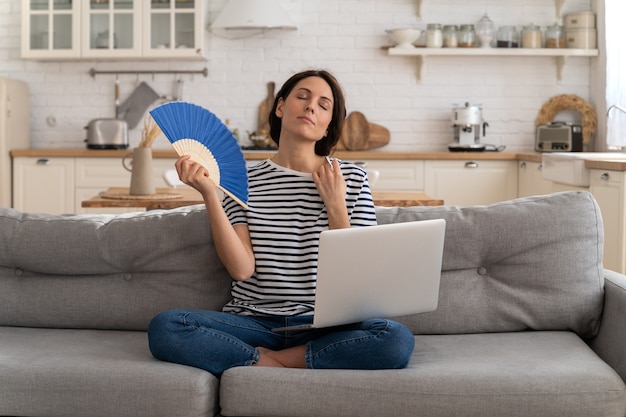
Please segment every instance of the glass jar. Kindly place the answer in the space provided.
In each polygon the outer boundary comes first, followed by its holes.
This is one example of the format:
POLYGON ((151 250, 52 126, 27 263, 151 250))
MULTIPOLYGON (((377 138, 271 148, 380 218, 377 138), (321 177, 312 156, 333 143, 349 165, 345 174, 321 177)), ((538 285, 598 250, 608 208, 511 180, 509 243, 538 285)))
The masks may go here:
POLYGON ((495 29, 493 21, 485 14, 476 25, 476 33, 481 47, 486 48, 491 47, 491 43, 495 34, 495 29))
POLYGON ((497 36, 496 35, 497 40, 496 45, 500 48, 515 48, 519 47, 519 35, 516 28, 513 26, 503 26, 498 29, 497 36))
POLYGON ((459 47, 468 48, 473 48, 477 46, 476 34, 475 29, 473 24, 464 24, 466 25, 461 25, 459 35, 459 47))
POLYGON ((542 48, 542 33, 540 27, 532 23, 523 27, 522 34, 522 48, 542 48))
POLYGON ((454 48, 458 47, 458 27, 455 25, 447 25, 443 27, 443 47, 454 48))
POLYGON ((430 48, 441 48, 443 45, 443 36, 441 24, 427 24, 426 41, 426 46, 430 48))
POLYGON ((565 33, 564 28, 557 23, 546 28, 545 41, 545 48, 566 48, 566 37, 565 33))

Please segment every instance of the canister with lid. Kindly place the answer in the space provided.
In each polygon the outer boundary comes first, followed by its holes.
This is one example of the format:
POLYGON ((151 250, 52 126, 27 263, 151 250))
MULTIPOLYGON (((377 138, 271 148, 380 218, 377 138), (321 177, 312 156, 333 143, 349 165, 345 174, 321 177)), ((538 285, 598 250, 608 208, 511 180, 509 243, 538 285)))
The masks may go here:
POLYGON ((594 29, 596 28, 595 17, 595 13, 588 11, 584 11, 582 12, 578 12, 566 14, 564 18, 564 24, 566 29, 574 29, 589 28, 594 29))
POLYGON ((567 48, 586 49, 595 49, 597 46, 597 34, 596 29, 584 28, 578 29, 567 29, 566 33, 567 39, 567 48))
POLYGON ((484 14, 482 18, 478 22, 476 25, 476 33, 478 38, 480 42, 480 46, 484 48, 489 48, 494 37, 495 33, 494 25, 493 21, 489 18, 487 14, 484 14))
POLYGON ((583 12, 578 12, 565 15, 565 28, 568 48, 591 49, 595 49, 597 46, 597 35, 595 17, 595 13, 588 11, 583 12))
POLYGON ((427 24, 426 41, 426 46, 430 48, 441 48, 443 45, 443 36, 441 24, 427 24))
POLYGON ((545 39, 545 48, 566 48, 567 44, 566 39, 564 28, 557 23, 546 28, 545 39))
POLYGON ((532 23, 523 27, 522 34, 522 48, 542 48, 542 33, 540 27, 532 23))
POLYGON ((443 27, 443 47, 453 48, 458 47, 458 29, 457 25, 447 25, 443 27))
POLYGON ((515 48, 519 47, 519 34, 514 26, 503 26, 498 29, 496 37, 497 41, 496 43, 497 47, 506 48, 515 48))
POLYGON ((459 41, 459 47, 468 48, 473 48, 477 46, 476 34, 475 29, 473 24, 465 24, 460 26, 459 41))

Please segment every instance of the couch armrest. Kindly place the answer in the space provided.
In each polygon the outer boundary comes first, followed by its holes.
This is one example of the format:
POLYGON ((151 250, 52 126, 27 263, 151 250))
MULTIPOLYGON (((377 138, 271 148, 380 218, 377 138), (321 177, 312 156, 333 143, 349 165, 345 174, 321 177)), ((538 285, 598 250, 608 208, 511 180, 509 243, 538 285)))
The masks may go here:
POLYGON ((605 283, 605 292, 604 305, 602 319, 598 335, 590 342, 592 349, 619 374, 624 381, 626 381, 626 276, 616 272, 604 269, 605 283))

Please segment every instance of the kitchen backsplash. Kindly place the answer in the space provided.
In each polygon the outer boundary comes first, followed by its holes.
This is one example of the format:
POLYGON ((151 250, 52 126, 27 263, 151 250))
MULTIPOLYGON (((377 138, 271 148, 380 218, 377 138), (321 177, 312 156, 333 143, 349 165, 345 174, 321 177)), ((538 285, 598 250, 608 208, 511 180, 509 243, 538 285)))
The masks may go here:
MULTIPOLYGON (((90 119, 114 116, 114 75, 89 76, 90 68, 110 71, 208 69, 208 77, 183 75, 183 99, 205 106, 243 132, 256 130, 258 107, 267 94, 267 83, 274 80, 278 88, 289 75, 302 69, 323 68, 332 71, 344 86, 349 111, 360 111, 372 122, 386 127, 392 132, 388 150, 441 151, 452 141, 453 131, 450 123, 451 107, 467 102, 483 105, 483 117, 489 124, 483 143, 506 146, 507 150, 531 150, 534 145, 534 121, 543 103, 554 95, 575 94, 589 100, 591 95, 591 58, 573 58, 567 59, 561 84, 556 81, 556 59, 551 57, 432 57, 425 60, 421 84, 417 77, 417 57, 390 56, 380 47, 391 44, 384 30, 406 26, 425 28, 427 23, 457 24, 476 23, 486 11, 497 26, 514 24, 519 28, 532 22, 544 28, 556 21, 554 0, 486 0, 482 1, 452 0, 422 0, 422 20, 417 20, 417 0, 320 0, 313 2, 298 0, 279 0, 300 28, 295 32, 276 33, 242 39, 224 39, 205 32, 205 62, 145 61, 98 62, 92 61, 42 62, 20 59, 22 0, 3 0, 0 5, 0 75, 23 80, 29 85, 31 93, 31 140, 33 148, 84 147, 85 127, 90 119)), ((142 80, 161 95, 173 96, 178 77, 172 75, 119 75, 121 99, 125 99, 142 80)), ((566 0, 562 13, 591 10, 591 0, 566 0)), ((224 0, 206 2, 206 26, 224 5, 224 0)), ((139 142, 142 123, 130 132, 131 146, 139 142)), ((168 148, 167 140, 160 137, 154 147, 168 148)))

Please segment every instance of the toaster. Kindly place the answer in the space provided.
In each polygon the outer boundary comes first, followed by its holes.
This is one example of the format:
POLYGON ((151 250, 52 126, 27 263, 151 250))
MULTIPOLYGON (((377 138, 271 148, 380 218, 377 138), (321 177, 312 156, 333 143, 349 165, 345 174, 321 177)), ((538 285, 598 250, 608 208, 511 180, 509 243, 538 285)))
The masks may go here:
POLYGON ((124 120, 109 118, 91 120, 85 128, 87 131, 87 137, 85 140, 88 149, 125 149, 129 146, 127 122, 124 120))
POLYGON ((535 146, 535 150, 539 152, 581 152, 583 149, 582 126, 575 124, 569 124, 561 122, 554 122, 549 124, 537 126, 535 146))

